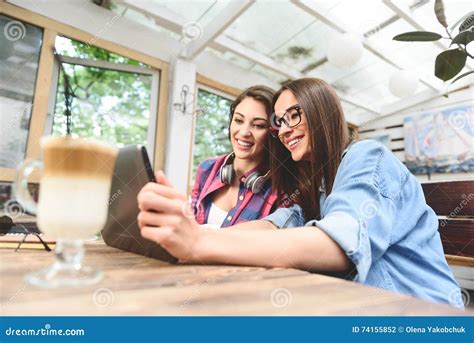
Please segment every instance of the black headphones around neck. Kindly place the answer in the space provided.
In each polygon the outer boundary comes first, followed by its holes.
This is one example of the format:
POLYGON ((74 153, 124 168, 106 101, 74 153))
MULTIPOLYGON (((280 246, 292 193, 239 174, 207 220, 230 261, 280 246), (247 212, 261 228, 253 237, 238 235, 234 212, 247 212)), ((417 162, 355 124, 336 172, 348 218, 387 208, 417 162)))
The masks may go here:
MULTIPOLYGON (((244 186, 252 191, 252 193, 257 194, 261 192, 264 184, 270 174, 269 170, 265 175, 261 176, 259 172, 255 171, 248 175, 244 182, 244 186)), ((221 182, 228 185, 232 184, 235 177, 235 171, 233 167, 233 161, 235 157, 234 151, 231 154, 227 155, 220 169, 220 174, 221 182)))

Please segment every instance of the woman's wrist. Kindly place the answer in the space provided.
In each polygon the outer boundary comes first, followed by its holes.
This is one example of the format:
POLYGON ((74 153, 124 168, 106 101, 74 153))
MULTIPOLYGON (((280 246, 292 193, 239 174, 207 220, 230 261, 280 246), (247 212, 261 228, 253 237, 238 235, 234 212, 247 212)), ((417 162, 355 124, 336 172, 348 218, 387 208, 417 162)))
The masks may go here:
POLYGON ((213 245, 209 243, 211 239, 211 234, 215 232, 213 229, 207 229, 200 226, 196 234, 196 239, 194 243, 191 248, 191 252, 187 262, 203 263, 208 262, 209 250, 213 245))
POLYGON ((217 263, 225 254, 229 252, 229 247, 231 250, 235 242, 235 235, 231 235, 234 237, 228 237, 226 230, 230 230, 237 235, 240 231, 271 231, 279 229, 270 221, 257 220, 239 224, 229 229, 211 229, 200 226, 197 232, 196 239, 191 249, 191 252, 187 262, 206 263, 217 263))

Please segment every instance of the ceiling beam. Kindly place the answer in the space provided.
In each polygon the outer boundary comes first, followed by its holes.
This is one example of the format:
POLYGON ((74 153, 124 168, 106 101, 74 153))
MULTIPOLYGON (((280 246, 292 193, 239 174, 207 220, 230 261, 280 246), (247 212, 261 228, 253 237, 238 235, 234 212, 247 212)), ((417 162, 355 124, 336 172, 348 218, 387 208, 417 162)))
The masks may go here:
MULTIPOLYGON (((278 62, 271 58, 248 47, 225 36, 221 36, 215 39, 215 43, 229 51, 233 52, 235 54, 259 64, 264 67, 279 73, 291 79, 297 79, 307 77, 307 76, 298 71, 278 62)), ((378 112, 375 108, 368 106, 360 101, 350 96, 342 94, 338 94, 341 100, 370 112, 378 112)))
POLYGON ((147 0, 116 0, 115 2, 123 5, 145 15, 146 16, 153 17, 157 25, 176 33, 181 33, 182 28, 186 22, 185 18, 174 12, 164 6, 158 4, 147 0))
MULTIPOLYGON (((210 44, 214 39, 220 35, 243 13, 255 2, 252 0, 245 0, 243 1, 232 1, 220 12, 216 15, 216 19, 204 28, 199 28, 201 31, 201 37, 190 42, 183 52, 182 57, 192 60, 210 44)), ((145 0, 117 0, 117 2, 148 16, 153 17, 158 25, 176 33, 181 34, 184 26, 188 23, 184 17, 159 4, 145 0)))
MULTIPOLYGON (((383 0, 384 4, 394 11, 398 16, 406 21, 418 30, 421 31, 430 31, 419 22, 419 20, 416 20, 411 13, 410 9, 402 4, 396 4, 389 0, 383 0)), ((434 44, 443 50, 449 49, 449 45, 443 40, 439 40, 430 43, 434 44)), ((472 61, 468 58, 466 62, 466 68, 472 70, 474 67, 472 61)), ((433 21, 435 16, 433 9, 433 21)), ((431 42, 427 42, 423 44, 428 44, 431 42)))
POLYGON ((216 38, 214 42, 221 48, 222 48, 233 53, 251 61, 259 64, 269 69, 285 76, 292 79, 301 78, 305 76, 297 70, 293 70, 286 65, 282 64, 267 56, 240 43, 226 36, 222 35, 222 36, 216 38))
POLYGON ((380 118, 394 114, 402 111, 409 108, 433 99, 440 97, 441 95, 439 92, 429 89, 426 90, 412 96, 408 99, 401 99, 397 101, 383 107, 381 113, 382 111, 380 118))
POLYGON ((351 96, 342 94, 336 90, 338 93, 339 98, 343 101, 352 105, 370 112, 371 113, 377 113, 380 111, 379 110, 373 107, 369 106, 357 99, 351 96))
MULTIPOLYGON (((292 68, 285 64, 282 64, 267 56, 244 45, 222 34, 222 33, 231 23, 231 13, 227 14, 229 20, 223 21, 213 30, 209 29, 207 38, 201 37, 206 44, 197 41, 192 51, 187 50, 187 53, 196 56, 208 45, 213 47, 220 51, 224 50, 229 51, 237 55, 254 62, 262 66, 285 76, 291 79, 297 79, 307 76, 298 70, 292 68), (220 31, 216 28, 221 27, 220 31)), ((152 17, 156 20, 157 24, 166 28, 176 33, 181 33, 182 28, 186 23, 185 19, 166 8, 160 5, 144 0, 120 0, 119 2, 144 14, 152 17)), ((367 105, 361 101, 353 97, 342 94, 338 94, 341 100, 372 113, 379 113, 377 109, 367 105)), ((247 8, 253 3, 250 1, 238 3, 243 12, 247 8)), ((231 4, 222 11, 229 10, 231 4)), ((204 33, 208 30, 206 26, 204 33)), ((236 7, 234 7, 233 11, 236 11, 236 7)))
MULTIPOLYGON (((321 6, 315 0, 300 0, 302 1, 291 0, 295 5, 318 19, 340 33, 354 33, 361 37, 361 41, 364 47, 371 52, 383 60, 396 68, 401 70, 406 69, 400 64, 389 57, 390 55, 381 48, 376 46, 363 37, 363 33, 356 30, 341 21, 337 20, 325 12, 321 6)), ((438 91, 440 90, 437 85, 430 80, 424 78, 420 78, 420 81, 430 88, 438 91)))
POLYGON ((232 1, 220 12, 216 15, 216 19, 210 22, 207 26, 203 28, 201 37, 191 42, 186 48, 185 57, 192 60, 210 44, 215 39, 220 35, 242 14, 255 2, 252 0, 244 0, 242 1, 232 1))

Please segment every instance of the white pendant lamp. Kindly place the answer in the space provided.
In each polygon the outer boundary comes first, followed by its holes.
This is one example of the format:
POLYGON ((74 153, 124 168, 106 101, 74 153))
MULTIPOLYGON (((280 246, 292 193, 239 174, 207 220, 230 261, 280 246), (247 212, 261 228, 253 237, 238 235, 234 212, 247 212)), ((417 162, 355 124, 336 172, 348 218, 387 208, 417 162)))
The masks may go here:
POLYGON ((418 79, 415 74, 409 71, 404 70, 400 70, 391 75, 389 82, 389 89, 392 94, 400 98, 404 98, 412 95, 415 93, 418 83, 418 79))
POLYGON ((328 61, 332 64, 336 66, 341 68, 348 67, 352 66, 357 63, 361 56, 362 56, 363 48, 361 40, 357 37, 353 35, 349 34, 341 34, 330 41, 328 46, 327 55, 328 61))

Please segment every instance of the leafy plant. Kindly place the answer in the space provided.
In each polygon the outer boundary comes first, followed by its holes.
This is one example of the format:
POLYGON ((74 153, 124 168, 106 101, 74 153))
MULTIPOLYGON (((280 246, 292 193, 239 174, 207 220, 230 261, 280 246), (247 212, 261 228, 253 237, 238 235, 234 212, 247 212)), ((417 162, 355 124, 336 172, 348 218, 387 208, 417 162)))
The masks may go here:
POLYGON ((198 164, 208 158, 232 152, 232 147, 228 137, 229 116, 230 108, 232 101, 216 94, 211 93, 200 88, 197 93, 197 106, 200 110, 196 117, 195 127, 193 157, 193 178, 197 170, 198 164))
POLYGON ((311 54, 313 49, 312 48, 308 48, 296 46, 292 46, 288 48, 288 56, 293 59, 296 60, 297 60, 304 57, 311 57, 311 54))
POLYGON ((474 71, 470 71, 462 74, 456 77, 462 70, 466 63, 467 58, 473 59, 474 58, 467 50, 467 45, 474 40, 474 11, 470 12, 459 20, 449 28, 444 11, 444 5, 442 0, 436 0, 434 8, 435 14, 438 21, 444 28, 448 37, 443 37, 442 35, 435 32, 420 31, 408 32, 397 35, 392 39, 397 41, 418 42, 428 42, 437 41, 441 39, 447 39, 451 41, 448 50, 441 52, 436 58, 434 75, 443 81, 448 81, 455 77, 451 84, 470 74, 474 73, 474 71), (453 37, 453 33, 458 26, 458 34, 453 37))
POLYGON ((302 58, 307 58, 311 57, 312 52, 314 48, 307 48, 299 46, 289 46, 286 53, 281 53, 277 55, 278 58, 283 59, 287 57, 293 60, 297 61, 302 58))
MULTIPOLYGON (((115 70, 64 63, 64 69, 69 77, 70 85, 74 94, 71 110, 72 132, 80 136, 95 138, 117 144, 118 147, 134 144, 147 144, 147 140, 150 112, 151 84, 151 76, 147 75, 115 70)), ((90 60, 107 61, 119 64, 142 65, 138 62, 110 52, 78 41, 70 40, 71 48, 61 51, 61 54, 90 60)), ((65 109, 64 78, 62 70, 59 79, 53 128, 53 135, 65 135, 67 130, 66 116, 62 115, 65 109)))

